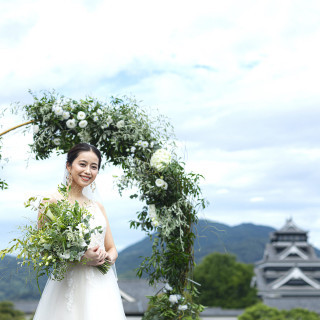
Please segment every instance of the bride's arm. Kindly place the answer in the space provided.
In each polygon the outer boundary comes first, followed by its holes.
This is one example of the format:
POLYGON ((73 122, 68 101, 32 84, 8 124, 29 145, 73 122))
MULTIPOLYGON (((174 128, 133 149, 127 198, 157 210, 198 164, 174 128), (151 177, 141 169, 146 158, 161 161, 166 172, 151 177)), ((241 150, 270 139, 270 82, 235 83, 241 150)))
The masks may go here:
POLYGON ((107 225, 106 230, 105 241, 104 239, 105 248, 107 255, 106 259, 110 261, 111 264, 114 264, 118 256, 118 252, 117 252, 116 248, 112 235, 108 219, 104 208, 103 205, 98 202, 97 203, 99 207, 103 213, 105 217, 107 225))

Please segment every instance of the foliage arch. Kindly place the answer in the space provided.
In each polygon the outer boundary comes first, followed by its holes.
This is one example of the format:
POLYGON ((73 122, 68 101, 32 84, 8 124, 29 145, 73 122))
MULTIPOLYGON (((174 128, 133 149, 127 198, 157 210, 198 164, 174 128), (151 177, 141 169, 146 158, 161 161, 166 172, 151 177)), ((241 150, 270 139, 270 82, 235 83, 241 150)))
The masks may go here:
MULTIPOLYGON (((18 111, 23 113, 27 121, 23 125, 32 126, 34 143, 29 146, 37 159, 47 159, 52 152, 65 153, 76 143, 87 142, 98 147, 106 161, 103 166, 110 163, 123 168, 123 176, 118 181, 119 192, 135 185, 139 191, 129 197, 138 198, 146 203, 135 219, 130 222, 130 227, 143 230, 153 241, 151 257, 145 257, 137 272, 140 278, 145 272, 151 285, 160 282, 167 284, 161 293, 150 298, 150 306, 143 319, 197 319, 202 307, 192 300, 197 294, 197 290, 191 278, 194 265, 193 252, 193 245, 195 237, 193 226, 197 221, 197 213, 200 208, 205 208, 206 202, 202 195, 199 183, 202 176, 194 173, 186 173, 184 163, 176 155, 171 124, 162 116, 152 117, 132 99, 127 97, 119 98, 111 97, 110 101, 104 102, 91 97, 78 100, 67 98, 55 92, 44 91, 40 97, 32 93, 34 103, 18 107, 18 111)), ((6 187, 2 180, 2 190, 6 187)))

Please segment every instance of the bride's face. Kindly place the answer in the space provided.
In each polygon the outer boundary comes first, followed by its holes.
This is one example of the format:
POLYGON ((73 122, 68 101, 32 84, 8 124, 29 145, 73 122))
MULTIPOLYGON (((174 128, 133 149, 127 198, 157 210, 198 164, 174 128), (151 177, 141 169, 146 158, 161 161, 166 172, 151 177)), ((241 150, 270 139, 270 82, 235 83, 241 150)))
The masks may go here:
POLYGON ((80 153, 76 159, 75 159, 71 165, 67 164, 67 168, 72 177, 72 184, 76 184, 82 188, 87 186, 92 183, 95 179, 98 173, 99 169, 99 159, 93 151, 85 151, 80 153))

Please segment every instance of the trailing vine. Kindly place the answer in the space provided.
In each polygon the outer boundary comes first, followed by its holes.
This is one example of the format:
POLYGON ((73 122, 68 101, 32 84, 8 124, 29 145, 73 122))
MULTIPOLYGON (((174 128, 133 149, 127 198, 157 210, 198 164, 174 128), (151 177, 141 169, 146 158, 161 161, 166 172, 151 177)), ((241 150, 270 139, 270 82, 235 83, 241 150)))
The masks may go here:
POLYGON ((130 227, 143 230, 153 241, 151 257, 145 257, 137 271, 139 278, 144 274, 148 277, 150 285, 160 282, 164 284, 164 288, 154 296, 150 297, 149 308, 142 319, 199 319, 199 313, 204 309, 193 301, 198 292, 192 279, 192 272, 194 264, 193 247, 195 237, 193 226, 198 222, 197 213, 199 209, 204 209, 206 205, 199 186, 201 175, 194 173, 186 173, 185 164, 176 154, 172 126, 163 116, 152 117, 132 99, 127 97, 119 98, 112 97, 106 102, 89 97, 78 100, 70 99, 53 92, 42 92, 42 97, 32 94, 34 103, 20 107, 29 126, 33 127, 33 142, 30 146, 37 160, 49 158, 52 152, 65 153, 75 144, 85 142, 95 145, 101 152, 105 160, 103 167, 109 163, 121 167, 124 173, 117 181, 119 192, 132 187, 138 191, 129 197, 138 198, 146 204, 130 223, 130 227))

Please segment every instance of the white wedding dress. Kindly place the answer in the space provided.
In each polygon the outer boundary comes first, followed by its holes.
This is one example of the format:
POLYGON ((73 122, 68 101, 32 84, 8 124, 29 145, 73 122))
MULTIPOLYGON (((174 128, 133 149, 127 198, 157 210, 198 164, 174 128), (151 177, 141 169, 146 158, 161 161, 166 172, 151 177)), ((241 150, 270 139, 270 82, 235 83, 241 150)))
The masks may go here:
MULTIPOLYGON (((122 320, 126 319, 124 312, 118 285, 115 273, 111 267, 107 274, 103 275, 96 267, 83 265, 79 264, 73 265, 67 273, 62 281, 57 281, 49 279, 43 292, 33 320, 122 320)), ((92 204, 87 207, 93 216, 90 223, 94 227, 99 225, 103 227, 103 233, 98 233, 93 235, 89 246, 89 249, 97 245, 104 247, 104 238, 106 230, 106 222, 105 217, 96 203, 92 201, 92 204)))

